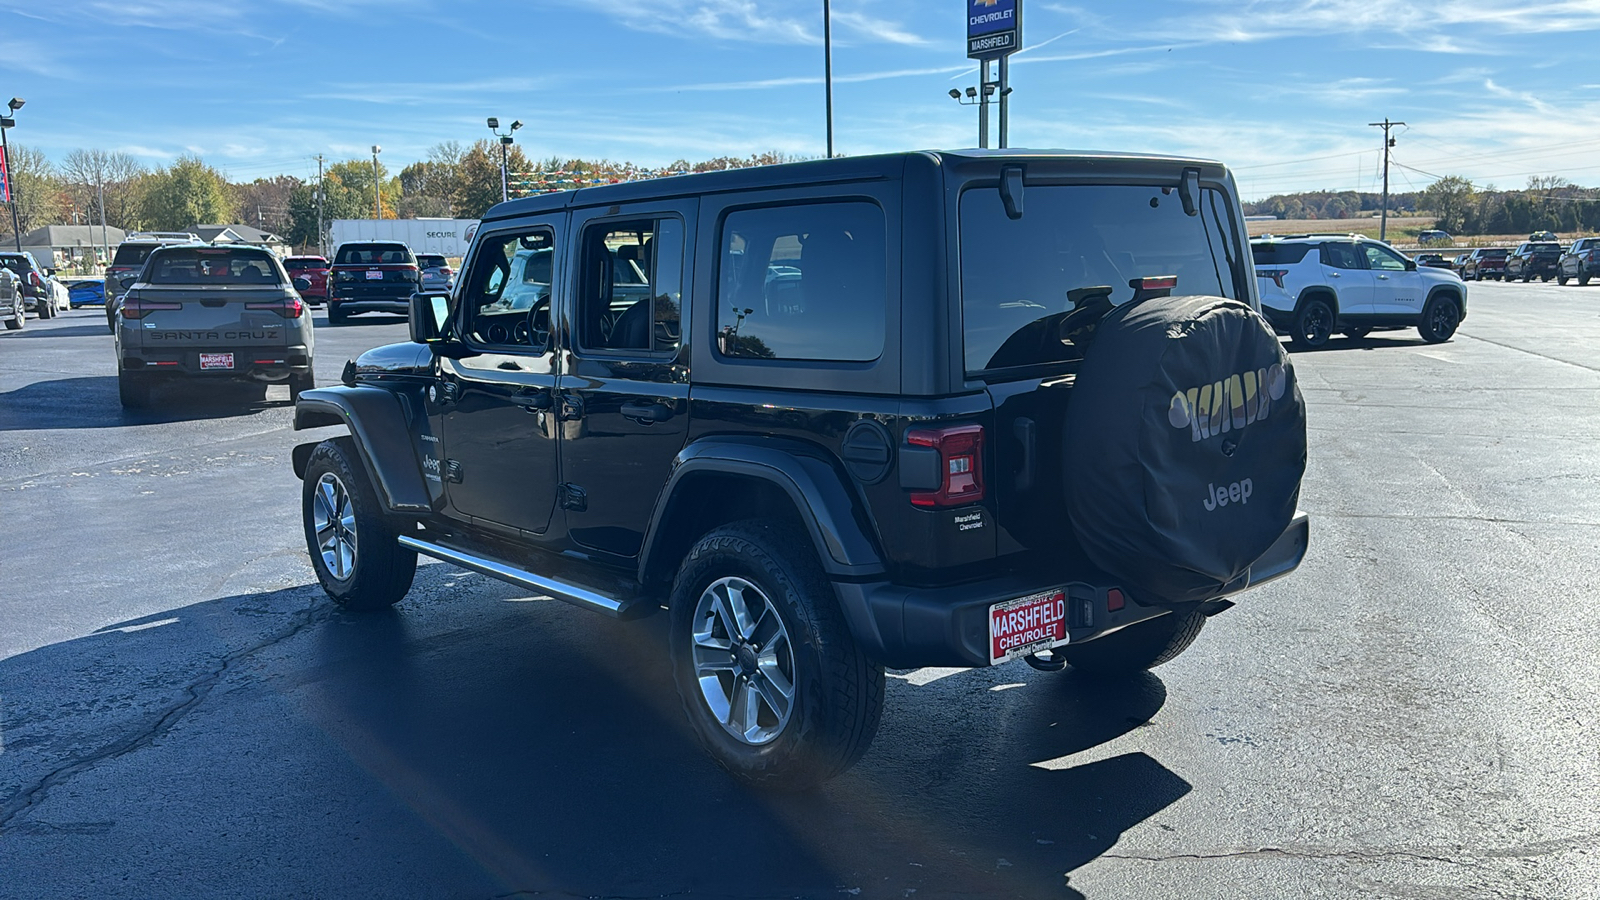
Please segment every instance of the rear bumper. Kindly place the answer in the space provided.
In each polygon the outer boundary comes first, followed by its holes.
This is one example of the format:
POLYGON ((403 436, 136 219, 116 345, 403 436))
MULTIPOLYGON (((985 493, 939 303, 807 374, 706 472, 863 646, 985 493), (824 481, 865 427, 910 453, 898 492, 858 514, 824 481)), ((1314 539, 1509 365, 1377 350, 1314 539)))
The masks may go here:
POLYGON ((125 372, 161 377, 186 377, 212 379, 235 379, 272 382, 287 381, 292 375, 309 373, 313 367, 312 352, 305 344, 282 347, 228 347, 149 350, 125 348, 121 360, 121 369, 125 372), (202 368, 200 357, 201 353, 232 353, 234 365, 231 369, 202 368))
POLYGON ((404 296, 386 297, 371 296, 347 297, 335 295, 327 299, 328 306, 350 314, 369 312, 387 312, 405 315, 409 313, 409 303, 410 293, 404 296))
POLYGON ((1271 327, 1279 333, 1287 333, 1292 327, 1294 315, 1294 310, 1283 310, 1261 305, 1261 313, 1271 327))
MULTIPOLYGON (((1109 590, 1120 587, 1113 583, 1090 583, 1019 575, 942 588, 916 588, 885 582, 834 584, 835 592, 854 635, 868 655, 890 667, 907 668, 929 666, 972 667, 989 666, 989 608, 994 604, 1057 589, 1067 594, 1068 632, 1072 643, 1081 642, 1173 611, 1175 607, 1152 600, 1144 603, 1134 592, 1122 588, 1126 601, 1120 610, 1109 609, 1109 590)), ((1308 551, 1309 519, 1304 513, 1297 515, 1277 541, 1252 566, 1247 574, 1232 584, 1215 601, 1281 577, 1296 569, 1308 551)))

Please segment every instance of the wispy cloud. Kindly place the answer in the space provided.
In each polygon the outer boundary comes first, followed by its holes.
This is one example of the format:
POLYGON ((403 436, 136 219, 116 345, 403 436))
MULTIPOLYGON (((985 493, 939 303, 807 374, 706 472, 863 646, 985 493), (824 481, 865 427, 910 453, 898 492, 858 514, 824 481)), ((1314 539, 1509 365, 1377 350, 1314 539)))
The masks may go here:
MULTIPOLYGON (((790 0, 657 0, 643 4, 637 0, 581 0, 583 8, 600 12, 635 30, 682 36, 707 37, 728 41, 813 45, 823 43, 820 9, 813 3, 790 0)), ((845 32, 844 36, 857 41, 921 46, 931 42, 890 18, 873 15, 859 8, 833 11, 831 20, 845 32)))
MULTIPOLYGON (((730 91, 757 90, 804 85, 823 84, 824 78, 820 75, 810 75, 730 82, 715 82, 661 87, 650 90, 665 92, 700 91, 730 91)), ((833 79, 836 84, 861 83, 907 77, 937 75, 970 70, 968 65, 892 70, 888 71, 835 75, 833 79)))

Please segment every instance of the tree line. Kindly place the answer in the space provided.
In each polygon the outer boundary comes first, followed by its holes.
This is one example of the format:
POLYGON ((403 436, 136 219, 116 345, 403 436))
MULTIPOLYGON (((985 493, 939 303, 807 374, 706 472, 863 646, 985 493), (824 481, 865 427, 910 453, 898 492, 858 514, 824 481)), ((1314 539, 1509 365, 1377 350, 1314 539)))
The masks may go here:
MULTIPOLYGON (((1600 188, 1582 188, 1559 176, 1531 176, 1523 189, 1501 190, 1490 184, 1480 188, 1461 175, 1440 178, 1422 191, 1389 195, 1390 214, 1433 215, 1435 227, 1455 235, 1502 235, 1531 233, 1544 230, 1560 233, 1600 231, 1600 188)), ((1376 214, 1382 206, 1382 194, 1351 192, 1309 192, 1273 196, 1261 201, 1243 204, 1245 215, 1273 215, 1285 219, 1338 219, 1364 217, 1376 214)))
MULTIPOLYGON (((102 199, 106 224, 129 231, 180 231, 198 224, 246 224, 280 235, 296 246, 317 245, 318 204, 324 224, 338 218, 371 218, 377 205, 383 218, 451 217, 478 218, 501 198, 500 146, 487 139, 467 144, 450 140, 433 147, 424 159, 392 173, 380 160, 375 167, 371 157, 335 161, 324 170, 320 191, 316 180, 283 175, 236 182, 197 155, 184 155, 165 167, 149 168, 126 152, 74 149, 56 165, 37 149, 12 144, 10 155, 18 222, 23 233, 50 224, 100 224, 102 199)), ((540 191, 536 174, 560 172, 570 182, 624 181, 646 171, 631 163, 556 157, 531 161, 517 145, 505 155, 514 196, 540 191)), ((696 162, 681 159, 658 171, 699 172, 793 161, 799 158, 775 152, 743 157, 727 156, 696 162)), ((11 216, 0 214, 0 244, 10 237, 11 216)))

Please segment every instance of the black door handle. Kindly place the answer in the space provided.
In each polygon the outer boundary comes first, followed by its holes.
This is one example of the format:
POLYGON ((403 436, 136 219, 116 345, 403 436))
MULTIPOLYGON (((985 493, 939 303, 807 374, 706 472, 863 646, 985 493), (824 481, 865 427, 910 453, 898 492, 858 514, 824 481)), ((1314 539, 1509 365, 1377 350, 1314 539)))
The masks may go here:
POLYGON ((517 405, 526 411, 532 413, 548 411, 553 407, 553 396, 547 391, 540 390, 519 393, 516 399, 517 405))
POLYGON ((658 402, 631 402, 624 404, 621 408, 621 416, 643 425, 649 425, 670 419, 675 413, 672 409, 658 402))

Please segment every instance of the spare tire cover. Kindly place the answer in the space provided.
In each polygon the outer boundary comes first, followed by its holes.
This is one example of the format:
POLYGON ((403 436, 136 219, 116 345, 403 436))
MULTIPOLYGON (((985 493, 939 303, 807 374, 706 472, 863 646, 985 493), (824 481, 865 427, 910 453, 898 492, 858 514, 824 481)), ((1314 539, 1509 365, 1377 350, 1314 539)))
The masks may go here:
POLYGON ((1278 539, 1294 517, 1308 454, 1304 406, 1288 356, 1267 324, 1245 303, 1218 297, 1159 297, 1120 306, 1099 323, 1072 390, 1065 421, 1066 502, 1073 529, 1090 560, 1152 602, 1193 602, 1216 597, 1278 539))

